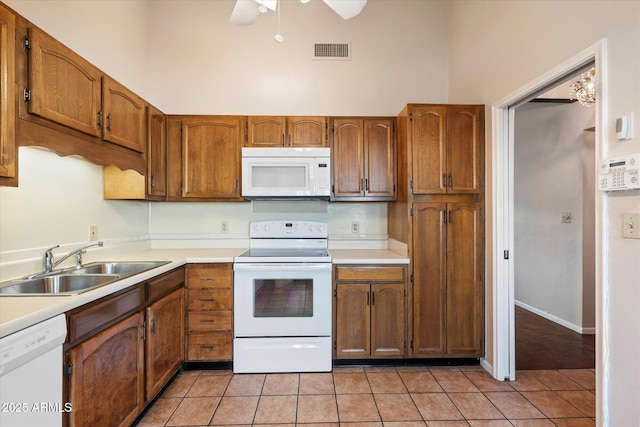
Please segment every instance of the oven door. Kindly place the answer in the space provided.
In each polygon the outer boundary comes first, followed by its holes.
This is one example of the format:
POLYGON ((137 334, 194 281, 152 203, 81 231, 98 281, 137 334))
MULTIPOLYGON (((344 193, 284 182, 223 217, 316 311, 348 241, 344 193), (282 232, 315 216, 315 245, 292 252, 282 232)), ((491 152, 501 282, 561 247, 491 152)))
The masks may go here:
POLYGON ((292 337, 331 336, 331 263, 266 264, 236 263, 234 267, 234 334, 236 338, 259 337, 292 337))

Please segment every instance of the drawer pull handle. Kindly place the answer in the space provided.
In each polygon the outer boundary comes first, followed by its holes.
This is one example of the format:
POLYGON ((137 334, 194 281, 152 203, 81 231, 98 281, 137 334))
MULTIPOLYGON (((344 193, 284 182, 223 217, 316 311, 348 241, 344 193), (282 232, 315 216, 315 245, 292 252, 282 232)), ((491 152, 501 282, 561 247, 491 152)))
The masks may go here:
POLYGON ((213 349, 216 347, 213 345, 201 345, 200 348, 203 349, 213 349))
POLYGON ((203 323, 214 323, 215 321, 215 319, 201 319, 200 322, 203 323))
POLYGON ((200 278, 201 281, 206 281, 208 282, 215 281, 215 278, 211 278, 210 277, 206 278, 200 278))
POLYGON ((214 298, 211 298, 207 299, 200 299, 201 302, 215 302, 215 299, 214 298))

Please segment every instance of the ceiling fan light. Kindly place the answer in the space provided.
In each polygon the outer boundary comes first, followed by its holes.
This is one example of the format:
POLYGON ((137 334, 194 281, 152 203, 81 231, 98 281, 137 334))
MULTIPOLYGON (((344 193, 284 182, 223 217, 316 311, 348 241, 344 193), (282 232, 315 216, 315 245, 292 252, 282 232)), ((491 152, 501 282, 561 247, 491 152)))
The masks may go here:
POLYGON ((326 4, 345 20, 349 19, 360 14, 363 9, 367 4, 367 0, 323 0, 325 4, 326 4))
POLYGON ((310 2, 310 0, 300 0, 301 2, 301 3, 305 4, 310 2))
POLYGON ((267 7, 263 5, 259 5, 261 6, 258 6, 258 10, 259 12, 264 14, 265 13, 268 11, 267 7))
POLYGON ((259 8, 262 13, 262 9, 266 10, 263 13, 266 13, 267 9, 274 11, 276 11, 277 5, 277 0, 253 0, 257 3, 261 5, 259 8))

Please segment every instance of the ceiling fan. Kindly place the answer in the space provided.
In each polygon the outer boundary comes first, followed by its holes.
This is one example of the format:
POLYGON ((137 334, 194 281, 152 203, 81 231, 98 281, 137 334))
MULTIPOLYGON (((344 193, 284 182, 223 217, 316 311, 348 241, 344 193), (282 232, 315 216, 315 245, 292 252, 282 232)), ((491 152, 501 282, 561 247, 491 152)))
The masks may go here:
MULTIPOLYGON (((253 24, 261 13, 265 13, 269 10, 276 11, 279 0, 237 0, 229 20, 231 24, 243 26, 253 24)), ((368 0, 323 0, 323 2, 333 10, 341 17, 346 20, 358 15, 362 11, 368 0)), ((301 0, 302 3, 307 3, 311 0, 301 0)))

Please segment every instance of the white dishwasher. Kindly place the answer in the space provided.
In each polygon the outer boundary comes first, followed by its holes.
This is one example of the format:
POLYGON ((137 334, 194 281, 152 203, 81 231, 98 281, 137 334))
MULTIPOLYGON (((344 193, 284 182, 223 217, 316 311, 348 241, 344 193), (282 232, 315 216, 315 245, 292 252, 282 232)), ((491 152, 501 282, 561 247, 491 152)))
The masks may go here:
POLYGON ((57 427, 62 425, 62 412, 72 410, 69 404, 62 403, 63 371, 63 345, 66 335, 66 321, 64 315, 59 315, 4 337, 0 339, 0 426, 15 427, 57 427))

